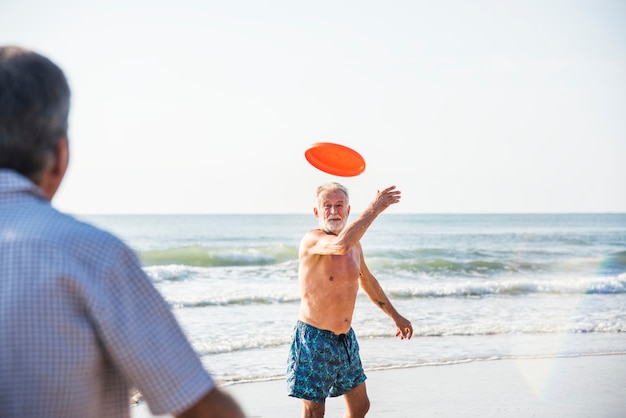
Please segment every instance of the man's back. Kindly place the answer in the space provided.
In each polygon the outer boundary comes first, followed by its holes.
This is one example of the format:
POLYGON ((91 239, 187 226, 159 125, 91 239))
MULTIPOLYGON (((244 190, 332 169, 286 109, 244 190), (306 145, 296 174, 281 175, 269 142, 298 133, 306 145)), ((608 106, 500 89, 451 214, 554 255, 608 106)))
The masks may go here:
POLYGON ((129 382, 140 384, 153 409, 171 411, 172 405, 190 403, 211 387, 212 382, 188 345, 182 344, 185 340, 167 305, 143 273, 134 253, 115 237, 54 210, 48 202, 38 196, 36 187, 25 179, 8 170, 0 170, 0 416, 117 417, 129 416, 129 382), (175 399, 168 386, 178 384, 179 380, 168 381, 170 373, 156 369, 155 364, 180 366, 196 387, 188 395, 190 400, 175 399), (179 362, 184 356, 193 360, 179 362))
POLYGON ((213 416, 242 418, 243 414, 237 403, 218 388, 189 343, 169 307, 143 271, 135 254, 116 237, 55 211, 50 205, 62 182, 69 164, 68 120, 71 93, 63 71, 46 57, 21 47, 0 45, 0 417, 129 417, 129 390, 131 385, 140 390, 154 415, 174 414, 183 417, 213 416))

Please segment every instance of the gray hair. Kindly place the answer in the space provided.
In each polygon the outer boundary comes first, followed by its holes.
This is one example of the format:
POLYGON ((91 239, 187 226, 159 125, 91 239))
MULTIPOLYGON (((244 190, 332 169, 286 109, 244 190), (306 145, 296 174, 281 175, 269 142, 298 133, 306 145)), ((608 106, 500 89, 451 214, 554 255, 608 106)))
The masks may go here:
POLYGON ((0 168, 11 169, 37 182, 39 176, 50 160, 56 157, 56 148, 61 137, 67 136, 70 101, 70 89, 66 78, 61 69, 49 59, 32 51, 13 46, 1 46, 0 51, 0 168))
POLYGON ((339 191, 343 192, 346 197, 346 206, 349 202, 349 193, 347 187, 339 183, 335 182, 328 182, 318 186, 316 190, 315 197, 315 204, 317 205, 320 194, 327 191, 339 191))

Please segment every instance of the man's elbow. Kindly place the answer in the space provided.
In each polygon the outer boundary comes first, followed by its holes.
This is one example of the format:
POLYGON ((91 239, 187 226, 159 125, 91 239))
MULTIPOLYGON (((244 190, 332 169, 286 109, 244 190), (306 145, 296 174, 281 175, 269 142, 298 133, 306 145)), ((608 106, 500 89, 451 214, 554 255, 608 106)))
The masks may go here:
POLYGON ((337 242, 333 247, 333 254, 336 255, 345 255, 349 253, 354 246, 348 243, 344 242, 337 242))

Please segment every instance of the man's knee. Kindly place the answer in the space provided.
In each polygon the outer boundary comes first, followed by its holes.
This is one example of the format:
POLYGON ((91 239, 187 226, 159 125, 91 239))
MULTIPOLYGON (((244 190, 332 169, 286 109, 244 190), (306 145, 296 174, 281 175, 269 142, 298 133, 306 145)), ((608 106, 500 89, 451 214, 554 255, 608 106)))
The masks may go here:
POLYGON ((359 401, 358 402, 351 405, 351 415, 349 416, 358 417, 363 417, 366 415, 370 408, 370 402, 369 400, 366 396, 365 398, 359 399, 359 401))
POLYGON ((351 418, 355 418, 364 417, 370 409, 370 403, 369 398, 367 394, 365 383, 362 384, 345 395, 348 410, 346 416, 351 418))
POLYGON ((370 403, 369 398, 366 398, 363 404, 362 408, 362 412, 363 416, 369 411, 370 407, 370 403))
POLYGON ((323 418, 325 413, 325 403, 319 403, 305 400, 303 403, 303 418, 323 418))

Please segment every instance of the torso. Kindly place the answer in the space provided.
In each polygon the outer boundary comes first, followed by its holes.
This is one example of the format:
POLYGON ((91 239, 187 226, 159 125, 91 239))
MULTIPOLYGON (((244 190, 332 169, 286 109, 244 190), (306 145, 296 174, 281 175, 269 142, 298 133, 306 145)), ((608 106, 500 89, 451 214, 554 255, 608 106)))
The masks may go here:
POLYGON ((360 263, 360 247, 353 247, 346 255, 333 255, 301 254, 299 270, 299 276, 301 297, 300 320, 319 329, 328 330, 338 334, 346 333, 350 329, 359 285, 360 263))

